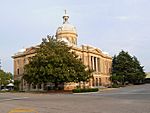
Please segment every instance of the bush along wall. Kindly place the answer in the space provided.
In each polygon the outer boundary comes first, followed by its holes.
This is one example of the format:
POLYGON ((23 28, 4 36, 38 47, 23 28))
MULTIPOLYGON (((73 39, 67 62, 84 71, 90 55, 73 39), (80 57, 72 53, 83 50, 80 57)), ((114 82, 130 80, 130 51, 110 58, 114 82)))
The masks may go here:
POLYGON ((72 92, 74 93, 78 93, 91 92, 96 92, 100 89, 96 88, 87 88, 83 89, 77 88, 79 89, 73 89, 72 92))

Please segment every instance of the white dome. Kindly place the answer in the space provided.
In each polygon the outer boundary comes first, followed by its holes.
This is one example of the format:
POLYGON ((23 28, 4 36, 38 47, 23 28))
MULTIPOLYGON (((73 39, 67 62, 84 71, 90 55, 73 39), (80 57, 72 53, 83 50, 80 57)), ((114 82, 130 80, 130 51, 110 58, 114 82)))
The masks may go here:
POLYGON ((63 32, 66 32, 73 33, 77 34, 76 28, 72 25, 68 23, 64 23, 62 26, 57 29, 56 34, 63 32))
POLYGON ((65 11, 65 15, 63 17, 63 24, 59 27, 58 28, 56 32, 56 39, 58 40, 62 40, 68 44, 66 45, 77 45, 77 35, 78 37, 77 32, 75 26, 71 25, 68 21, 69 17, 66 13, 65 11))
POLYGON ((69 17, 68 13, 67 15, 65 11, 65 15, 63 17, 63 24, 59 27, 58 28, 56 32, 56 35, 60 33, 67 33, 65 32, 69 33, 72 33, 77 34, 76 28, 68 22, 69 17))

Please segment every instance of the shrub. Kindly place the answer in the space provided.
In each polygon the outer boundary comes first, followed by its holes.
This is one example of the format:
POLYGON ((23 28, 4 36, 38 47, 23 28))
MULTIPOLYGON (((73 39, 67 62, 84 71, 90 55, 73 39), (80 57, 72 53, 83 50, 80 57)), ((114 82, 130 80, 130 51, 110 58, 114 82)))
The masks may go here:
POLYGON ((112 88, 119 88, 120 86, 119 85, 114 83, 113 85, 112 83, 112 88))
POLYGON ((97 92, 98 90, 98 88, 86 88, 82 89, 78 88, 77 89, 73 89, 72 92, 74 93, 78 93, 91 92, 97 92))
POLYGON ((19 89, 20 81, 18 80, 14 80, 14 89, 15 91, 19 91, 19 89))

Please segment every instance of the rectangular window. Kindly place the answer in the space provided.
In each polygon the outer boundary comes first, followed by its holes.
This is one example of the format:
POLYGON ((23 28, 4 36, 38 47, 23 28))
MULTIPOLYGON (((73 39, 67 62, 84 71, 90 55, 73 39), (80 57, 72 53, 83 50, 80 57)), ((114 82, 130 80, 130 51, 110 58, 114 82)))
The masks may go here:
POLYGON ((99 78, 99 84, 101 87, 101 78, 99 78))
POLYGON ((96 78, 96 86, 98 86, 98 78, 96 78))
POLYGON ((19 69, 17 69, 17 73, 19 76, 19 69))
POLYGON ((91 69, 93 69, 93 56, 91 56, 91 69))
POLYGON ((94 57, 94 70, 97 71, 96 66, 96 57, 94 57))

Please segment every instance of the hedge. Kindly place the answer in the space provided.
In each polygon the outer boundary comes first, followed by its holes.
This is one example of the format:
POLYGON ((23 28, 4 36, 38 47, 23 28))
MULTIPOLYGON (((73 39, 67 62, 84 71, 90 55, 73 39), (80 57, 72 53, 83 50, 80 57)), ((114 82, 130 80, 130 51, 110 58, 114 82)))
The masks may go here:
POLYGON ((73 89, 72 92, 74 93, 78 93, 91 92, 96 92, 100 89, 96 88, 87 88, 83 89, 77 88, 79 89, 73 89))

